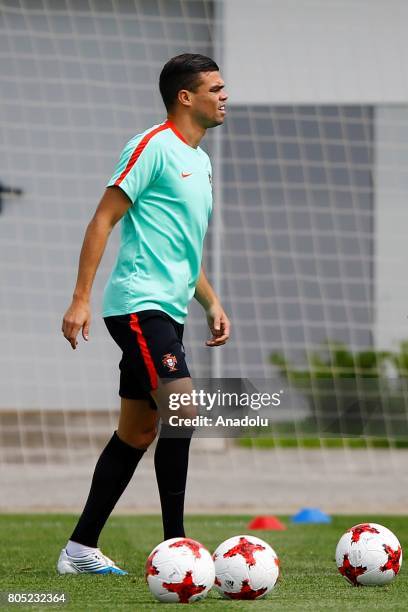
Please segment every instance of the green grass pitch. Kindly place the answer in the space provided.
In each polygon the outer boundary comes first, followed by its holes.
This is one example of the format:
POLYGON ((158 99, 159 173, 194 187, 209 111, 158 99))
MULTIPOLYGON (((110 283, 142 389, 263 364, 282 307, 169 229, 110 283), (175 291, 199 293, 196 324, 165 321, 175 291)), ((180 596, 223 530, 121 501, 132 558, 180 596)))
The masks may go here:
MULTIPOLYGON (((46 610, 147 611, 172 609, 183 604, 161 604, 153 599, 144 581, 144 565, 146 557, 161 538, 161 525, 159 516, 115 516, 111 518, 100 541, 101 549, 129 572, 129 576, 58 576, 54 568, 60 550, 75 523, 75 517, 64 515, 0 515, 0 591, 25 592, 48 592, 63 591, 70 597, 67 605, 0 606, 2 610, 46 610)), ((289 526, 285 532, 249 532, 269 542, 275 549, 281 560, 281 577, 276 587, 266 599, 253 602, 230 602, 221 598, 213 590, 206 600, 193 604, 198 610, 225 611, 231 610, 276 611, 371 611, 375 609, 383 611, 408 611, 407 571, 403 564, 400 574, 392 584, 386 587, 368 588, 356 588, 348 585, 338 572, 334 560, 335 547, 339 538, 346 529, 359 522, 371 521, 383 524, 395 532, 403 548, 408 541, 408 522, 406 517, 343 516, 334 518, 330 525, 294 525, 285 517, 280 517, 289 526)), ((215 516, 188 516, 186 523, 189 537, 199 540, 212 552, 221 541, 234 535, 247 533, 248 516, 215 516)))

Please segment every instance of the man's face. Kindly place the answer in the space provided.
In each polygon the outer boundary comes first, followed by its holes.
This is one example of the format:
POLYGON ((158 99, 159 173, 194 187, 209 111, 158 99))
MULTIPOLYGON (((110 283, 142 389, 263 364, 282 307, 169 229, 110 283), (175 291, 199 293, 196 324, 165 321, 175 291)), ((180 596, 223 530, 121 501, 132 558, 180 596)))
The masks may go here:
POLYGON ((200 83, 195 92, 189 92, 190 96, 190 106, 192 114, 196 121, 204 128, 209 128, 221 125, 224 121, 226 111, 225 106, 228 96, 224 89, 224 82, 217 70, 210 72, 204 72, 200 73, 200 83))

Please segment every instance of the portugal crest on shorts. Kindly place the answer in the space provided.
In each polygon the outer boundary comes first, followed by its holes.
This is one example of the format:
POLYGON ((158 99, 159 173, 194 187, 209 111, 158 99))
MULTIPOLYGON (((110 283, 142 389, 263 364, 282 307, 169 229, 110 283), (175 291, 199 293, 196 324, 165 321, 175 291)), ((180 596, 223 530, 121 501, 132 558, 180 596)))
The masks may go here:
POLYGON ((177 370, 176 366, 177 364, 177 359, 175 355, 173 354, 168 353, 163 356, 162 360, 162 364, 167 367, 169 371, 173 372, 177 370))

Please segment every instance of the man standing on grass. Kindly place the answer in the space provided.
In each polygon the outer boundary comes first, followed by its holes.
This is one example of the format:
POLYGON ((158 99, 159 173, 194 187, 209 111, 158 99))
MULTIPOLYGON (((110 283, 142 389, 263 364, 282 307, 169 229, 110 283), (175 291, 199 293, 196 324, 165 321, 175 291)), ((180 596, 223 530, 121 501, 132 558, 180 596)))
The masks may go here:
MULTIPOLYGON (((168 398, 171 393, 191 393, 193 386, 185 358, 182 338, 188 303, 194 296, 204 308, 212 336, 205 344, 210 347, 222 346, 229 338, 230 323, 201 266, 203 244, 212 208, 211 167, 209 156, 198 146, 207 129, 223 124, 227 97, 217 64, 210 58, 197 54, 182 54, 166 62, 160 76, 160 91, 168 113, 166 122, 154 126, 131 139, 122 152, 119 162, 86 232, 80 256, 78 276, 72 302, 63 319, 62 332, 75 350, 79 331, 88 341, 91 315, 90 298, 92 284, 109 236, 115 224, 122 218, 121 242, 117 260, 104 292, 103 315, 109 332, 124 353, 119 365, 121 406, 118 426, 97 462, 85 508, 66 546, 62 551, 57 566, 59 573, 125 573, 97 548, 100 533, 146 450, 155 438, 158 419, 163 419, 154 459, 162 511, 164 539, 185 535, 183 522, 185 489, 192 428, 177 427, 177 437, 168 422, 168 398)), ((187 417, 195 413, 188 405, 182 409, 187 417)))

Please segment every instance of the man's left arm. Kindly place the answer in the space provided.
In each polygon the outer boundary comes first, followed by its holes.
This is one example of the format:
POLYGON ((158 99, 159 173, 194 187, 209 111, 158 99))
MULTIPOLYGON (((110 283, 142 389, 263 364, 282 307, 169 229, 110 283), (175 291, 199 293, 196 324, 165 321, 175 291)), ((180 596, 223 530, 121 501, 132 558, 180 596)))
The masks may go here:
POLYGON ((230 322, 218 298, 210 284, 205 274, 203 266, 202 265, 194 296, 204 309, 206 313, 207 321, 213 337, 205 342, 207 346, 219 346, 225 344, 229 337, 230 333, 230 322))

